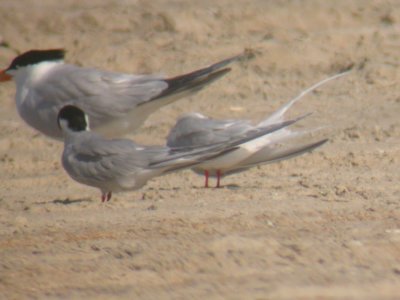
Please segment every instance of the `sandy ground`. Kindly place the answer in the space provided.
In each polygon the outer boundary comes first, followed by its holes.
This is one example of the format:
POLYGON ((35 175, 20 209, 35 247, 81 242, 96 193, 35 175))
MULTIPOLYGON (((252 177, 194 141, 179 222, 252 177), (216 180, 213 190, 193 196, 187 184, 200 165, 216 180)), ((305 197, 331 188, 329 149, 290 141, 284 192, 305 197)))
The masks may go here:
POLYGON ((293 115, 313 111, 314 115, 303 123, 308 126, 328 126, 330 142, 314 153, 225 178, 221 189, 203 189, 203 178, 187 171, 155 179, 142 189, 135 192, 115 195, 110 203, 101 205, 99 191, 76 183, 67 176, 60 164, 61 144, 43 137, 25 125, 15 111, 15 84, 2 84, 0 92, 0 299, 325 299, 400 299, 400 125, 399 121, 400 109, 400 2, 396 0, 381 1, 349 0, 267 1, 263 0, 145 1, 49 1, 26 1, 0 0, 0 66, 6 67, 16 53, 35 48, 66 47, 68 62, 124 72, 180 74, 249 49, 256 54, 254 59, 234 65, 231 73, 199 94, 166 107, 154 114, 132 138, 145 144, 161 144, 178 115, 184 112, 198 111, 217 118, 247 118, 259 120, 306 87, 347 67, 353 66, 352 74, 330 83, 306 97, 292 109, 293 115))

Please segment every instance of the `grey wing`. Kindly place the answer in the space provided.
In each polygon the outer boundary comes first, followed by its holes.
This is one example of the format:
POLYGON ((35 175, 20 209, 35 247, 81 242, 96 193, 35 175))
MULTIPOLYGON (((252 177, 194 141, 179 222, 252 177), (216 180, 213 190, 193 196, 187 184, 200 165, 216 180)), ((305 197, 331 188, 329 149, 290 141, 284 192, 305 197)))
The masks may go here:
POLYGON ((97 136, 88 137, 84 137, 80 142, 79 138, 72 144, 66 147, 63 157, 63 164, 68 173, 76 180, 83 183, 101 188, 108 183, 113 182, 119 178, 123 178, 134 174, 144 168, 148 163, 140 153, 140 147, 128 140, 107 140, 97 136))
POLYGON ((291 125, 305 117, 303 116, 298 118, 259 128, 254 128, 250 130, 246 130, 243 134, 231 136, 230 139, 223 142, 218 142, 212 144, 200 145, 196 147, 188 146, 183 146, 179 148, 174 148, 164 147, 169 149, 168 153, 162 157, 154 157, 150 162, 149 167, 154 168, 158 168, 165 167, 167 171, 175 170, 192 165, 196 165, 209 159, 224 155, 237 149, 241 145, 263 136, 277 131, 291 125))
POLYGON ((189 114, 180 118, 167 136, 167 146, 172 147, 180 147, 201 146, 224 142, 233 138, 233 137, 237 137, 253 128, 249 121, 243 120, 216 120, 208 118, 200 114, 197 113, 193 114, 189 114))
MULTIPOLYGON (((132 132, 142 124, 150 114, 159 108, 187 95, 197 92, 228 73, 231 69, 224 67, 228 64, 241 59, 244 55, 240 55, 220 61, 204 68, 185 74, 170 78, 164 78, 153 75, 138 75, 122 74, 64 64, 55 67, 46 79, 37 83, 32 99, 30 112, 35 111, 35 120, 28 122, 38 130, 52 137, 60 138, 61 134, 56 125, 57 114, 60 108, 67 104, 73 104, 84 110, 89 116, 91 123, 92 129, 107 136, 114 136, 132 132)), ((30 115, 28 119, 33 119, 30 115)))
POLYGON ((191 165, 196 162, 200 158, 208 155, 205 148, 200 151, 191 149, 186 149, 182 152, 176 152, 167 147, 159 146, 140 146, 129 140, 123 139, 112 139, 114 140, 105 139, 92 133, 83 133, 91 136, 82 138, 82 142, 76 139, 70 152, 75 154, 76 161, 80 164, 81 173, 84 172, 85 177, 90 176, 100 177, 106 179, 130 176, 135 173, 143 173, 147 171, 157 174, 161 174, 166 170, 182 168, 187 165, 191 165))
POLYGON ((99 120, 106 121, 109 119, 119 118, 142 103, 157 96, 169 86, 161 77, 150 75, 137 75, 121 74, 88 68, 82 68, 72 65, 65 64, 58 67, 52 71, 46 81, 36 86, 35 90, 36 96, 43 100, 44 105, 48 105, 52 102, 55 116, 59 109, 66 104, 74 104, 78 106, 82 109, 89 115, 94 127, 98 126, 99 120))

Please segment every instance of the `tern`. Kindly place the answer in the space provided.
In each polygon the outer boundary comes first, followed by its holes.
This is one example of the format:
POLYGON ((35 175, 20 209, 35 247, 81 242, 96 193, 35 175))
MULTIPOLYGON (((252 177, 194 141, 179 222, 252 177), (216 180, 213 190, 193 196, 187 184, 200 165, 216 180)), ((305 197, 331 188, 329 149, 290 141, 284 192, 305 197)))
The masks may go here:
MULTIPOLYGON (((209 187, 209 177, 217 177, 217 182, 216 187, 220 187, 220 181, 223 176, 241 172, 258 165, 271 163, 291 158, 313 150, 329 141, 326 138, 310 142, 305 141, 304 137, 317 129, 299 131, 295 131, 288 128, 283 128, 261 137, 242 144, 237 150, 196 165, 191 169, 196 173, 205 175, 205 187, 209 187)), ((214 143, 222 143, 227 140, 247 134, 250 131, 276 123, 283 122, 285 114, 291 106, 308 93, 326 83, 346 74, 350 71, 346 71, 325 79, 304 90, 297 96, 284 105, 275 112, 256 125, 253 125, 251 121, 247 120, 216 120, 199 113, 191 113, 181 116, 168 134, 166 146, 170 147, 198 147, 214 143)))
POLYGON ((57 125, 57 114, 64 105, 74 105, 84 110, 89 116, 93 130, 110 137, 120 136, 131 133, 141 125, 151 113, 163 106, 171 103, 178 99, 192 94, 218 79, 231 70, 225 66, 232 62, 243 58, 244 54, 238 55, 186 74, 170 78, 165 78, 158 75, 139 75, 118 73, 64 63, 65 51, 62 49, 50 49, 48 50, 31 50, 16 57, 5 70, 0 71, 0 82, 14 80, 16 84, 16 105, 18 113, 27 124, 45 135, 55 139, 62 139, 62 134, 57 125))
POLYGON ((113 192, 119 192, 135 190, 141 188, 152 178, 190 167, 222 155, 237 151, 242 144, 291 125, 299 120, 299 118, 260 127, 249 131, 241 136, 226 140, 222 143, 215 143, 199 147, 179 147, 175 148, 164 146, 148 146, 140 145, 128 139, 109 139, 97 133, 90 131, 88 116, 79 107, 68 105, 61 109, 58 115, 58 124, 63 133, 64 139, 64 148, 62 156, 62 165, 71 178, 80 183, 100 189, 102 202, 110 200, 113 192))

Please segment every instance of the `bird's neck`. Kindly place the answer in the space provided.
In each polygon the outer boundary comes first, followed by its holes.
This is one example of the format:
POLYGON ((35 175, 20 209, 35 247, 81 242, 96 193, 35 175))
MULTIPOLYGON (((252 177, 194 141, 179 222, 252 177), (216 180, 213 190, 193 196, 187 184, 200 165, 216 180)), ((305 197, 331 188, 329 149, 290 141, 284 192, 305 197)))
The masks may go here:
POLYGON ((19 70, 13 74, 14 80, 16 84, 16 100, 18 108, 26 99, 30 89, 36 84, 38 83, 50 74, 52 69, 61 64, 63 64, 62 60, 56 61, 43 62, 33 65, 25 67, 19 70))

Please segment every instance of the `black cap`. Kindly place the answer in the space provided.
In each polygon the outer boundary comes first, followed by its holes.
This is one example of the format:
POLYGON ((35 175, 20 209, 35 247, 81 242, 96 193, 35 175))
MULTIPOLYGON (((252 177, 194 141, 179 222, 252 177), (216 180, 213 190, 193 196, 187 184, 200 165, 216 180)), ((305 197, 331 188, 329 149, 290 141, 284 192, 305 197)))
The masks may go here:
POLYGON ((41 62, 63 60, 65 56, 65 49, 50 49, 48 50, 31 50, 24 53, 20 55, 15 58, 7 69, 8 70, 14 70, 20 67, 24 67, 29 65, 33 65, 41 62))
POLYGON ((88 129, 88 122, 85 113, 79 108, 75 106, 71 105, 67 105, 62 108, 59 112, 57 120, 58 124, 58 125, 61 129, 60 122, 60 120, 66 120, 68 124, 68 128, 73 131, 84 131, 88 129))

